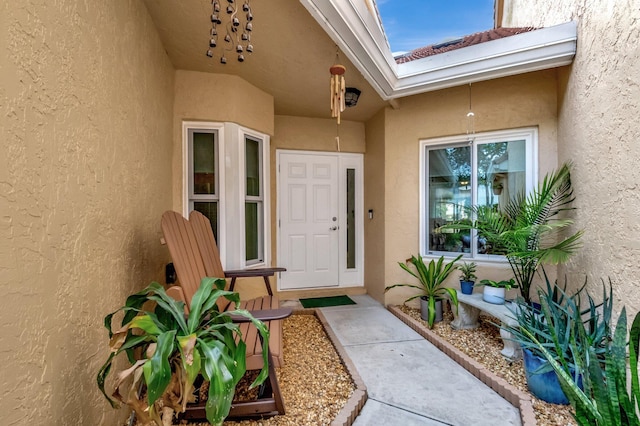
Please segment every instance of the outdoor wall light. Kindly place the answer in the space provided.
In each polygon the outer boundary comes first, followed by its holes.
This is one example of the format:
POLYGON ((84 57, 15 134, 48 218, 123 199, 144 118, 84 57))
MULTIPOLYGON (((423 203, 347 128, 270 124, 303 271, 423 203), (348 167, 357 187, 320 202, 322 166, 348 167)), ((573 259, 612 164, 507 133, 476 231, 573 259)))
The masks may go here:
POLYGON ((359 89, 351 87, 347 87, 345 90, 345 106, 347 107, 351 107, 356 106, 357 103, 361 92, 359 89))

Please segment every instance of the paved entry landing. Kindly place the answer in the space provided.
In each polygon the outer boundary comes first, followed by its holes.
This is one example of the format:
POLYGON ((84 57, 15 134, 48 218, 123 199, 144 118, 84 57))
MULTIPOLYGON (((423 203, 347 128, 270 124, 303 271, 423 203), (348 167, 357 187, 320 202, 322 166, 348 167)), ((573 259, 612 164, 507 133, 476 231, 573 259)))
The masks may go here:
POLYGON ((476 426, 521 425, 519 410, 402 322, 371 297, 365 296, 351 296, 356 305, 321 308, 326 319, 350 357, 367 388, 369 398, 354 425, 365 426, 376 424, 409 426, 414 425, 439 425, 476 426))

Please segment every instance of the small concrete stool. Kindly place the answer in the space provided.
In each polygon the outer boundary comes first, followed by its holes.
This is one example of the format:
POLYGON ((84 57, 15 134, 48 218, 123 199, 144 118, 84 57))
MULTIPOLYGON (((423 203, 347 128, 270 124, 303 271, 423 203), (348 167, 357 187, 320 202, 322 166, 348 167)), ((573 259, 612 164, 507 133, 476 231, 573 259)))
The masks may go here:
MULTIPOLYGON (((457 291, 458 303, 458 310, 457 314, 453 308, 454 320, 451 324, 452 328, 457 329, 474 329, 478 327, 478 318, 480 311, 486 312, 488 314, 499 319, 503 325, 514 326, 519 325, 513 313, 508 307, 512 302, 507 302, 503 305, 492 304, 484 301, 481 293, 467 295, 457 291)), ((522 351, 519 344, 510 339, 513 337, 511 333, 501 328, 500 334, 503 341, 504 347, 501 353, 508 361, 512 362, 522 358, 522 351)))

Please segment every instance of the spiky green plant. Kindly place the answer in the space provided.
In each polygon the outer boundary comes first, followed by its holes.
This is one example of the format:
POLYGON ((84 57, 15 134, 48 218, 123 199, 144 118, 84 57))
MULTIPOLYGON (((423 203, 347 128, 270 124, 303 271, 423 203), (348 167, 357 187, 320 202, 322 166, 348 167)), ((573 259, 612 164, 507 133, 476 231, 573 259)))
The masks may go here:
MULTIPOLYGON (((544 347, 567 372, 577 369, 578 363, 577 358, 588 349, 592 349, 597 358, 602 360, 611 340, 611 320, 613 308, 611 282, 608 291, 603 281, 602 302, 596 303, 590 294, 586 291, 587 279, 576 292, 568 294, 566 290, 567 285, 566 278, 563 286, 558 285, 557 281, 552 284, 545 272, 544 274, 546 289, 539 289, 538 294, 542 309, 538 310, 522 300, 517 300, 512 313, 517 322, 516 326, 500 325, 504 329, 510 332, 513 340, 519 343, 523 349, 528 349, 538 356, 544 356, 539 346, 544 347), (579 319, 584 332, 573 343, 572 334, 577 326, 575 319, 579 319), (529 336, 535 336, 534 340, 529 336)), ((543 374, 553 368, 546 362, 537 373, 543 374)))
POLYGON ((453 306, 457 309, 458 305, 457 293, 455 289, 442 286, 443 283, 455 267, 455 263, 463 256, 460 255, 451 262, 444 264, 444 256, 440 257, 437 262, 432 259, 427 266, 421 256, 412 256, 406 263, 398 262, 399 266, 404 270, 419 280, 419 285, 407 283, 395 284, 385 288, 385 292, 397 287, 408 287, 416 289, 420 291, 420 293, 405 300, 407 302, 423 296, 428 299, 428 324, 431 329, 435 321, 436 313, 436 300, 445 298, 448 295, 453 306), (412 263, 417 272, 412 271, 407 264, 412 263))
MULTIPOLYGON (((626 362, 627 330, 626 308, 623 308, 616 326, 612 344, 606 348, 604 356, 604 370, 594 347, 589 347, 580 352, 580 342, 586 339, 587 331, 579 317, 574 318, 575 327, 571 331, 571 346, 574 353, 581 355, 576 359, 583 378, 583 389, 577 386, 551 351, 531 334, 530 337, 555 371, 564 392, 575 410, 574 418, 580 426, 640 426, 639 412, 640 388, 638 373, 638 355, 640 340, 640 313, 636 314, 629 332, 629 369, 626 362), (628 384, 628 371, 631 376, 628 384)), ((555 337, 554 342, 559 343, 555 337)))
POLYGON ((118 405, 114 399, 127 404, 135 411, 138 419, 144 424, 154 421, 159 425, 163 424, 159 410, 160 402, 163 407, 163 417, 173 416, 174 411, 183 412, 192 393, 194 381, 201 374, 210 385, 205 409, 208 421, 213 425, 221 425, 229 412, 235 391, 235 387, 246 371, 246 348, 238 325, 232 321, 232 315, 246 317, 254 324, 263 338, 263 348, 264 366, 251 387, 262 384, 268 375, 268 350, 269 332, 266 326, 247 311, 238 309, 240 301, 238 293, 225 291, 225 280, 217 278, 203 278, 199 288, 193 297, 189 316, 185 316, 184 304, 168 296, 161 285, 154 282, 143 290, 128 297, 124 306, 106 316, 104 322, 109 334, 111 354, 97 375, 98 386, 113 407, 118 405), (118 374, 112 398, 105 393, 105 382, 115 358, 122 353, 127 353, 131 366, 118 374), (222 296, 235 305, 236 309, 222 312, 218 307, 218 300, 222 296), (124 315, 119 329, 112 332, 112 321, 115 314, 122 311, 124 315), (124 381, 130 377, 134 378, 124 397, 120 391, 124 381), (146 398, 139 399, 137 390, 141 380, 146 387, 146 398), (142 305, 154 305, 153 311, 142 305))
POLYGON ((447 225, 444 228, 465 229, 476 229, 479 236, 484 237, 492 248, 492 254, 504 254, 508 260, 522 295, 526 302, 530 302, 530 290, 536 272, 541 264, 556 264, 566 262, 569 258, 580 246, 581 230, 567 236, 562 235, 573 223, 572 219, 559 217, 560 213, 573 209, 570 205, 574 199, 570 173, 571 163, 566 163, 557 170, 545 176, 544 180, 527 196, 523 191, 510 199, 503 207, 485 206, 472 206, 472 214, 476 219, 471 223, 463 221, 447 225))

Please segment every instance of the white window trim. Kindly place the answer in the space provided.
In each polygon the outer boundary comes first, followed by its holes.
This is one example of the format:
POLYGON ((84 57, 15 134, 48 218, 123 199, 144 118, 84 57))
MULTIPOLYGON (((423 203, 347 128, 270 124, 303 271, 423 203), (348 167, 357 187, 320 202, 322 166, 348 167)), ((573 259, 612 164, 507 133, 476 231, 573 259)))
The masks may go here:
POLYGON ((246 230, 244 226, 245 220, 246 180, 244 177, 240 180, 239 187, 241 196, 238 202, 238 208, 240 213, 242 226, 240 228, 239 238, 241 238, 243 249, 241 257, 241 268, 263 267, 271 264, 271 248, 270 203, 270 165, 269 161, 270 145, 270 137, 265 134, 257 132, 245 127, 238 126, 238 140, 241 146, 238 158, 238 170, 244 171, 246 167, 245 160, 245 135, 261 141, 261 157, 262 162, 261 167, 262 176, 261 183, 261 189, 263 207, 262 222, 263 233, 262 246, 263 260, 260 262, 252 262, 247 265, 244 243, 246 235, 246 230))
POLYGON ((262 180, 263 202, 263 262, 250 264, 250 268, 271 265, 270 189, 270 136, 234 123, 226 122, 196 121, 182 121, 182 214, 187 218, 190 210, 189 193, 189 130, 217 130, 217 156, 218 224, 218 233, 217 240, 222 264, 225 269, 235 269, 248 267, 245 260, 245 250, 244 207, 246 188, 244 173, 245 167, 244 134, 262 140, 262 166, 263 176, 262 180), (237 181, 235 189, 226 187, 237 181), (232 219, 238 217, 237 221, 232 219))
MULTIPOLYGON (((471 135, 466 134, 439 138, 423 139, 419 140, 419 156, 420 160, 419 181, 419 201, 420 205, 419 242, 420 252, 424 258, 438 258, 442 255, 453 258, 460 253, 448 252, 429 253, 426 224, 428 219, 426 205, 427 200, 426 157, 427 148, 465 143, 472 144, 472 158, 473 168, 471 185, 475 186, 475 176, 477 153, 477 143, 505 140, 524 139, 526 142, 525 156, 526 171, 526 190, 528 194, 537 184, 538 180, 538 127, 528 127, 479 133, 471 135)), ((487 255, 477 254, 466 258, 476 262, 497 263, 506 263, 506 257, 498 255, 487 255)), ((475 240, 475 232, 472 232, 472 240, 475 240)), ((471 203, 477 203, 474 198, 471 203)))

